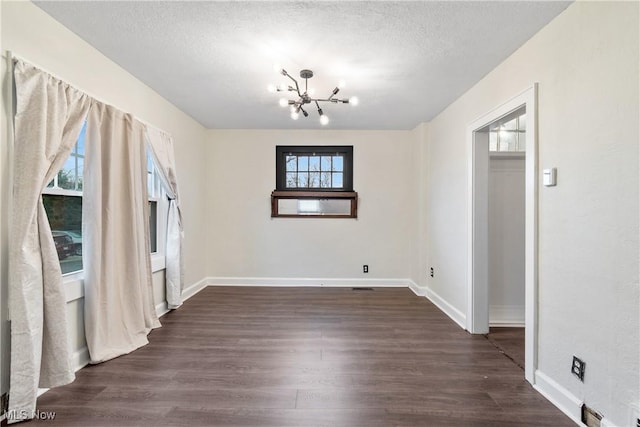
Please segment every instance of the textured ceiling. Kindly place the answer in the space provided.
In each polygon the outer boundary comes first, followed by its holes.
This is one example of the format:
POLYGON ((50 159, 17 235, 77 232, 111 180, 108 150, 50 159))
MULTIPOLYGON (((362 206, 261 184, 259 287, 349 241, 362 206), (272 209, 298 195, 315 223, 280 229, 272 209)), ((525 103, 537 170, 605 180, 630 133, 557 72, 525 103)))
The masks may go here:
POLYGON ((286 78, 273 71, 274 64, 280 65, 297 79, 300 69, 309 68, 316 74, 308 83, 319 97, 327 97, 340 80, 347 82, 338 97, 358 96, 360 103, 357 107, 343 104, 330 104, 322 107, 331 120, 326 129, 411 129, 421 122, 428 121, 472 86, 569 5, 569 2, 403 2, 363 1, 315 2, 156 2, 50 1, 35 4, 208 128, 259 128, 310 129, 321 128, 315 108, 309 107, 309 117, 292 121, 286 108, 278 106, 279 94, 266 92, 267 84, 289 83, 286 78))

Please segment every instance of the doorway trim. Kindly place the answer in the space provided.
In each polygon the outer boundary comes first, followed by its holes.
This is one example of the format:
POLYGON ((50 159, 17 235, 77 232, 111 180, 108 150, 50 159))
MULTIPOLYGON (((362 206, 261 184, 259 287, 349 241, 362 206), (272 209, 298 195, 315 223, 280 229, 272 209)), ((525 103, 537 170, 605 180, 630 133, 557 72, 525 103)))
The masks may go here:
POLYGON ((468 179, 467 204, 468 208, 467 222, 468 238, 467 246, 468 260, 466 330, 474 334, 483 334, 489 332, 488 273, 488 218, 487 205, 489 151, 488 146, 488 136, 483 138, 479 131, 499 119, 523 106, 526 108, 525 191, 525 379, 533 385, 535 381, 535 371, 537 367, 538 325, 538 252, 537 215, 538 211, 537 166, 537 124, 538 120, 537 101, 538 84, 533 85, 476 120, 467 127, 468 179))

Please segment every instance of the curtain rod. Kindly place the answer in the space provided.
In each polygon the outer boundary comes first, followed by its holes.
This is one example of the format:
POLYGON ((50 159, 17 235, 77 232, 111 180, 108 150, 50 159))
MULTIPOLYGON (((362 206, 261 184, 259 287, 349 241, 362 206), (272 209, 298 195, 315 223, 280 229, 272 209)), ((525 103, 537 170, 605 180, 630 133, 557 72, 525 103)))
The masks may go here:
MULTIPOLYGON (((128 113, 124 110, 108 102, 103 101, 100 97, 95 96, 88 92, 79 88, 73 84, 55 74, 50 72, 36 63, 24 58, 25 57, 15 55, 11 50, 7 50, 5 55, 1 55, 8 60, 8 70, 11 70, 12 63, 18 60, 30 65, 42 71, 72 87, 76 90, 84 94, 93 100, 100 103, 111 106, 128 114, 129 114, 144 125, 165 134, 166 135, 173 139, 172 135, 168 132, 146 121, 141 119, 132 113, 128 113)), ((13 73, 10 72, 10 86, 13 87, 13 73)), ((9 98, 13 100, 13 97, 9 98)), ((16 112, 12 111, 10 112, 14 113, 16 112)))

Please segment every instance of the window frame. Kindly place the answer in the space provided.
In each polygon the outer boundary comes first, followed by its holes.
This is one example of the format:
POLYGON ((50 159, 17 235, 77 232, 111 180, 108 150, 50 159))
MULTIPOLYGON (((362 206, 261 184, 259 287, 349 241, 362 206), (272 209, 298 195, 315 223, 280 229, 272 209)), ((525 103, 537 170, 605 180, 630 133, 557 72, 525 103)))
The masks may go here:
MULTIPOLYGON (((158 169, 154 162, 154 169, 146 178, 152 180, 153 194, 148 194, 148 202, 156 202, 156 251, 152 252, 149 246, 151 259, 152 273, 165 269, 166 260, 165 254, 169 201, 158 169)), ((84 259, 83 261, 83 268, 62 274, 64 284, 67 289, 67 298, 68 302, 83 296, 82 288, 84 279, 84 259)), ((84 184, 81 190, 77 190, 65 189, 58 186, 58 181, 59 171, 52 180, 53 187, 46 186, 41 193, 41 197, 48 195, 55 196, 78 197, 83 198, 84 184)), ((74 154, 76 150, 75 144, 70 156, 78 156, 78 154, 74 154)), ((80 157, 85 158, 84 154, 80 157)))
POLYGON ((322 146, 276 145, 276 191, 291 191, 314 192, 353 192, 353 146, 342 146, 330 145, 322 146), (344 156, 343 165, 343 186, 330 188, 326 187, 302 187, 290 188, 286 186, 286 155, 301 155, 305 156, 324 155, 335 155, 337 154, 344 156))
MULTIPOLYGON (((146 148, 148 165, 147 170, 147 195, 149 207, 149 214, 151 214, 150 203, 156 203, 156 215, 155 222, 156 228, 155 232, 156 240, 156 251, 151 253, 151 242, 149 242, 149 247, 152 266, 152 272, 156 272, 165 268, 166 260, 166 253, 165 255, 168 216, 169 204, 169 200, 158 168, 155 163, 155 159, 149 147, 146 148), (149 162, 151 162, 151 170, 149 170, 149 162)), ((152 231, 150 228, 150 239, 152 231)))
POLYGON ((298 218, 357 218, 357 210, 358 194, 353 189, 353 145, 308 145, 304 146, 296 145, 276 145, 276 188, 271 194, 271 217, 298 218), (291 155, 300 156, 332 156, 341 155, 343 159, 342 178, 342 187, 287 187, 286 157, 291 155), (312 213, 301 209, 296 213, 279 213, 279 200, 296 199, 300 202, 330 200, 349 200, 349 212, 339 213, 328 213, 324 212, 312 213))

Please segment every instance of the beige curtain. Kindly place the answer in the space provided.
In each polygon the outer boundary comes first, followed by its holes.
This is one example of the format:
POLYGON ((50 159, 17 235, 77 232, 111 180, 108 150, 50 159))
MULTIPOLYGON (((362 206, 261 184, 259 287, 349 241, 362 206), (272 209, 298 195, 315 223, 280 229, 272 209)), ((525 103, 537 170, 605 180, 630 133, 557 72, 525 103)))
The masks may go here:
POLYGON ((16 94, 13 211, 11 223, 9 302, 11 321, 10 412, 12 416, 9 423, 32 418, 35 412, 38 387, 53 387, 70 383, 75 377, 71 366, 66 314, 66 301, 58 258, 46 213, 42 201, 41 192, 59 171, 75 143, 90 105, 90 99, 84 94, 44 72, 21 61, 16 61, 14 71, 16 94))
POLYGON ((85 331, 91 362, 98 363, 130 352, 148 343, 147 336, 151 329, 160 326, 153 301, 149 247, 149 230, 144 125, 129 115, 109 106, 95 102, 88 115, 86 135, 83 210, 83 254, 85 270, 85 331))
POLYGON ((178 188, 173 143, 171 136, 157 129, 147 127, 148 143, 157 166, 161 174, 164 186, 170 201, 169 206, 167 232, 165 252, 165 278, 166 298, 169 310, 177 308, 182 304, 182 294, 184 279, 183 256, 182 252, 183 232, 182 220, 179 202, 178 188))

